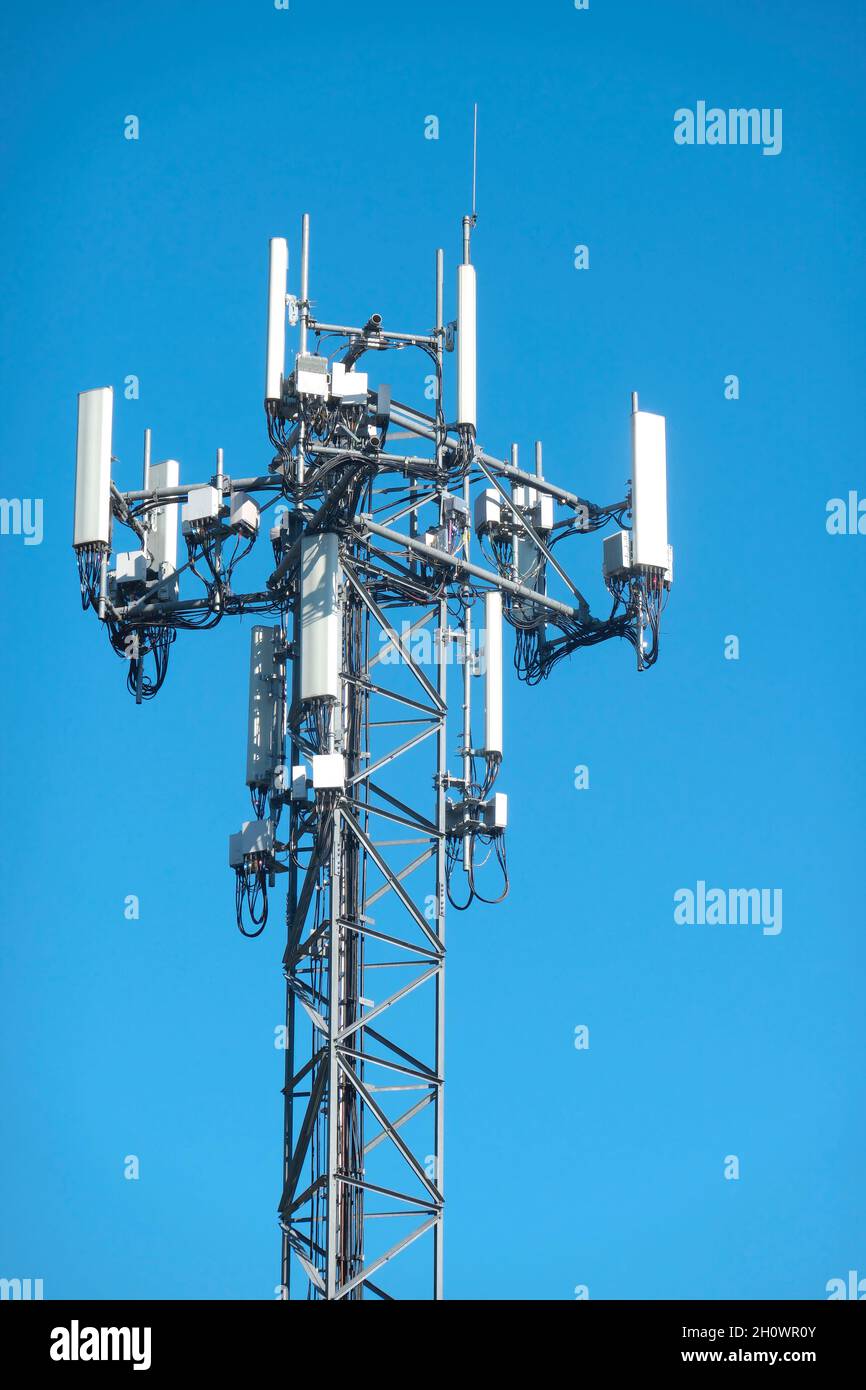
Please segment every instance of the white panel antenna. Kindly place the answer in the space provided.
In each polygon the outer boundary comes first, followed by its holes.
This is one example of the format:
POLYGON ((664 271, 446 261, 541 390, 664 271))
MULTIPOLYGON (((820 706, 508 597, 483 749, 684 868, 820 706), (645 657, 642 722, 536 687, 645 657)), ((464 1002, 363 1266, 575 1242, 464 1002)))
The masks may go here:
POLYGON ((269 246, 268 320, 265 395, 266 401, 278 402, 281 398, 282 382, 285 363, 286 303, 288 264, 288 246, 285 238, 271 238, 269 246))
MULTIPOLYGON (((514 531, 512 543, 513 562, 515 575, 521 584, 542 594, 546 593, 546 563, 535 541, 514 517, 514 531)), ((518 484, 512 486, 512 502, 521 513, 530 514, 537 503, 538 492, 535 488, 518 484)), ((516 601, 518 610, 524 621, 531 621, 534 616, 541 616, 541 612, 526 600, 522 599, 516 601)), ((516 467, 516 450, 512 448, 512 460, 516 467)))
POLYGON ((458 280, 457 391, 457 424, 477 428, 477 300, 475 267, 469 263, 458 265, 458 280))
MULTIPOLYGON (((177 570, 177 543, 179 503, 164 503, 149 513, 151 528, 148 533, 147 546, 150 556, 149 568, 158 577, 170 578, 177 570)), ((180 464, 170 459, 148 467, 148 487, 158 491, 179 486, 180 464)))
POLYGON ((669 565, 667 513, 665 417, 636 409, 632 413, 632 502, 633 522, 631 552, 631 566, 637 569, 667 570, 669 565))
POLYGON ((503 702, 502 689, 503 664, 502 597, 500 591, 490 590, 485 595, 485 637, 484 642, 485 664, 485 735, 484 752, 502 755, 503 750, 503 702))
POLYGON ((110 386, 80 393, 78 399, 78 424, 73 547, 109 546, 111 538, 111 468, 113 391, 110 386))
POLYGON ((303 538, 301 557, 301 611, 300 700, 321 699, 338 700, 340 696, 341 638, 342 623, 338 599, 339 577, 339 537, 333 533, 315 533, 303 538))

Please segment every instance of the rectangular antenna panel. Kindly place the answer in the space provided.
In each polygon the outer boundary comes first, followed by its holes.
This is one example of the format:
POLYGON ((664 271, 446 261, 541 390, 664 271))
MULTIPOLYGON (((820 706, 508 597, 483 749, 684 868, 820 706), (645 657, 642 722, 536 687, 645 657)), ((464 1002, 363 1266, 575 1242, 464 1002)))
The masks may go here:
POLYGON ((302 538, 301 555, 301 700, 326 699, 339 700, 342 647, 341 614, 338 602, 338 590, 340 579, 338 537, 332 533, 320 533, 302 538))
MULTIPOLYGON (((147 546, 150 556, 149 567, 158 578, 173 575, 177 567, 177 539, 179 502, 164 504, 149 513, 151 528, 147 537, 147 546)), ((179 486, 179 463, 175 460, 166 460, 150 467, 148 478, 148 486, 156 491, 179 486)))
POLYGON ((503 681, 502 597, 499 591, 490 591, 485 594, 485 632, 484 645, 485 667, 485 752, 503 754, 503 705, 502 701, 503 681))
POLYGON ((288 265, 288 247, 285 238, 271 238, 269 245, 269 280, 265 399, 276 402, 280 400, 285 361, 286 298, 288 265))
POLYGON ((113 390, 109 387, 81 392, 78 398, 78 422, 73 547, 110 544, 111 502, 111 466, 113 390))
POLYGON ((635 410, 632 414, 632 497, 633 523, 631 553, 631 563, 635 568, 666 570, 668 563, 665 416, 635 410))
MULTIPOLYGON (((534 540, 524 532, 516 519, 512 518, 514 529, 512 540, 513 563, 516 579, 523 585, 541 594, 547 594, 546 572, 546 562, 534 540)), ((512 602, 513 608, 524 623, 538 622, 539 626, 543 624, 543 611, 529 601, 522 598, 514 598, 512 602)))
POLYGON ((458 268, 458 301, 457 374, 458 378, 457 403, 457 424, 477 427, 476 375, 477 369, 477 303, 475 267, 470 264, 460 264, 458 268))
POLYGON ((515 518, 512 543, 513 549, 513 563, 517 580, 525 586, 546 593, 546 583, 544 575, 545 563, 536 543, 523 529, 515 518))
POLYGON ((281 765, 283 756, 283 680, 284 666, 277 658, 277 649, 280 637, 280 627, 254 626, 251 633, 246 784, 250 787, 261 788, 273 786, 275 770, 281 765))

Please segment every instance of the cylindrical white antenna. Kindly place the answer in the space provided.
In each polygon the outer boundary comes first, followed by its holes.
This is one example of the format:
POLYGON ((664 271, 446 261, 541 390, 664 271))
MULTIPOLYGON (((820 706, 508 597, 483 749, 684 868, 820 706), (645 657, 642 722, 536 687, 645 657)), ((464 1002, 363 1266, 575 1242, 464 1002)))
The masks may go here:
POLYGON ((269 271, 267 346, 265 396, 266 401, 277 402, 281 399, 282 380, 285 363, 285 336, 288 259, 288 246, 285 238, 272 238, 270 242, 269 271))
POLYGON ((477 429, 477 300, 475 267, 468 263, 458 265, 458 280, 457 293, 458 305, 457 424, 477 429))
POLYGON ((484 752, 501 754, 503 750, 503 716, 502 695, 503 655, 502 618, 502 597, 498 589, 485 593, 485 637, 484 641, 485 661, 485 739, 484 752))
POLYGON ((152 433, 150 428, 146 428, 144 433, 143 474, 143 489, 146 493, 149 489, 149 480, 151 459, 152 439, 152 433))
POLYGON ((535 441, 535 470, 537 478, 543 478, 543 464, 542 441, 535 441))

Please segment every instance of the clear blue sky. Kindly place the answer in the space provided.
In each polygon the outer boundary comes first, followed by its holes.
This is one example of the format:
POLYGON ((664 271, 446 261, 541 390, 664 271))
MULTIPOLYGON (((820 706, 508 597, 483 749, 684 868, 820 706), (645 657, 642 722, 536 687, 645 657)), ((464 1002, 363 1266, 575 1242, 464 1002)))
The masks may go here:
MULTIPOLYGON (((579 1283, 595 1298, 823 1298, 826 1280, 866 1266, 864 1201, 863 620, 866 537, 826 534, 826 501, 866 487, 862 458, 864 17, 851 3, 647 3, 439 4, 193 3, 7 6, 2 20, 3 336, 2 495, 44 498, 44 544, 0 536, 4 841, 0 1276, 44 1277, 46 1297, 271 1298, 277 1280, 281 1057, 271 1043, 282 1012, 279 929, 250 944, 237 935, 225 841, 246 812, 243 765, 247 639, 238 622, 178 641, 165 691, 140 710, 125 693, 122 667, 80 604, 70 539, 76 392, 114 384, 119 485, 137 486, 142 428, 153 426, 156 456, 180 458, 186 478, 209 476, 217 444, 235 475, 259 471, 270 457, 261 413, 266 242, 312 214, 314 294, 324 312, 429 327, 433 248, 447 248, 449 305, 467 195, 471 101, 479 101, 480 440, 494 452, 543 437, 548 474, 602 503, 619 498, 628 470, 628 392, 668 418, 670 524, 677 565, 659 665, 640 677, 624 643, 581 652, 540 688, 508 687, 504 789, 511 794, 509 902, 450 919, 447 1286, 449 1297, 570 1299, 579 1283), (783 152, 675 145, 673 111, 697 104, 783 108, 783 152), (698 883, 783 889, 783 932, 674 924, 673 893, 698 883), (141 1180, 123 1180, 124 1155, 140 1156, 141 1180), (590 246, 590 270, 573 269, 574 245, 590 246), (122 138, 126 115, 140 117, 140 141, 122 138), (140 377, 140 400, 123 401, 126 375, 140 377), (590 789, 573 789, 575 765, 589 765, 590 789), (126 895, 140 897, 140 921, 124 920, 126 895), (739 636, 740 660, 724 660, 725 636, 739 636), (428 114, 440 117, 440 140, 423 139, 428 114), (740 400, 725 400, 724 377, 739 376, 740 400), (590 1027, 590 1049, 574 1050, 576 1025, 590 1027), (739 1181, 722 1176, 729 1154, 740 1158, 739 1181)), ((601 608, 600 539, 571 549, 573 571, 601 608)))

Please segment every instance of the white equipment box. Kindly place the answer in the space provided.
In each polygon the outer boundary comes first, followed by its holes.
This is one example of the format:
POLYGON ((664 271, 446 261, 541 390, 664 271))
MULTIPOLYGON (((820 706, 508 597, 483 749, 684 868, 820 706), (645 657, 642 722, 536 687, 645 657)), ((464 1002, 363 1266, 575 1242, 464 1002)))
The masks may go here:
POLYGON ((338 753, 320 754, 312 756, 312 780, 314 790, 322 790, 341 789, 345 783, 345 761, 342 755, 338 753))
POLYGON ((318 355, 306 354, 298 354, 296 358, 295 374, 295 389, 298 395, 309 395, 327 398, 328 392, 328 363, 327 358, 318 355))
POLYGON ((243 868, 245 856, 254 854, 267 855, 273 851, 274 836, 271 822, 266 820, 242 823, 240 832, 229 835, 229 866, 233 868, 243 868))
POLYGON ((342 362, 334 361, 331 367, 331 396, 340 399, 346 404, 366 404, 368 392, 368 373, 348 370, 342 362))
POLYGON ((183 526, 202 521, 215 519, 219 516, 221 505, 221 497, 217 489, 209 485, 192 488, 188 495, 188 500, 183 504, 181 513, 183 526))
POLYGON ((630 558, 630 542, 629 533, 625 531, 620 531, 604 538, 603 543, 603 575, 605 579, 619 577, 628 573, 631 567, 630 558))

